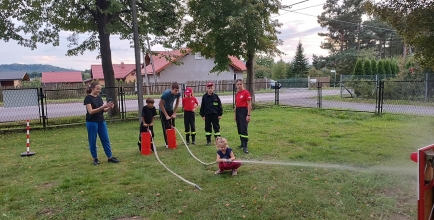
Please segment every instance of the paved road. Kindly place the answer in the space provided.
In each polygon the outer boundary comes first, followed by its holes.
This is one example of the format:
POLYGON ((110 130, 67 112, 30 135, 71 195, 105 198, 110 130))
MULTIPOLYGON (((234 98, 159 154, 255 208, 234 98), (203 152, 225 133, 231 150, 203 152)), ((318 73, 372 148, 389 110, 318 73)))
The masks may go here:
MULTIPOLYGON (((309 107, 317 107, 318 90, 298 89, 281 89, 278 103, 292 106, 309 107)), ((0 107, 0 122, 4 122, 31 119, 39 119, 39 112, 43 110, 36 106, 30 106, 28 107, 24 107, 6 108, 0 107)), ((85 114, 85 108, 81 102, 77 102, 75 103, 70 103, 48 104, 45 110, 47 117, 52 118, 70 116, 79 116, 85 114)), ((383 112, 393 113, 408 114, 434 115, 434 107, 424 106, 398 105, 383 105, 383 112)), ((322 103, 322 108, 344 109, 349 110, 375 112, 375 104, 333 101, 323 100, 322 103)), ((260 93, 256 95, 256 102, 263 102, 274 103, 275 97, 275 93, 260 93)), ((137 100, 125 100, 125 107, 127 112, 137 111, 138 107, 137 100)), ((333 95, 339 95, 340 90, 322 90, 322 96, 333 95)), ((233 99, 232 95, 222 95, 220 97, 223 103, 232 103, 233 99)), ((155 105, 158 105, 159 99, 155 99, 155 105)), ((199 97, 198 101, 201 101, 199 97)))

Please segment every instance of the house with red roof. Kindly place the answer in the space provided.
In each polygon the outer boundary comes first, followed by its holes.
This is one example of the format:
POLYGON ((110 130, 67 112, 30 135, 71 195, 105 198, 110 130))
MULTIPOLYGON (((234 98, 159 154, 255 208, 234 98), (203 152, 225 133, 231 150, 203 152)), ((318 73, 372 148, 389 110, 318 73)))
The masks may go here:
MULTIPOLYGON (((230 57, 231 63, 228 67, 229 70, 219 74, 215 73, 210 73, 210 71, 214 66, 214 59, 207 59, 198 53, 193 53, 187 49, 188 50, 157 51, 151 58, 154 64, 154 68, 150 65, 146 66, 146 70, 143 66, 141 72, 143 76, 147 74, 149 82, 154 82, 156 77, 156 82, 169 82, 176 81, 179 83, 185 83, 188 81, 193 81, 208 80, 212 81, 217 80, 233 80, 235 75, 236 78, 243 78, 243 71, 246 71, 246 67, 244 63, 235 57, 230 57)), ((136 79, 135 72, 135 64, 125 64, 121 63, 120 65, 114 64, 113 66, 115 74, 115 78, 119 80, 121 79, 126 82, 131 82, 136 79)), ((103 79, 102 65, 91 65, 91 78, 99 80, 100 84, 104 84, 103 79)), ((144 82, 147 77, 143 77, 144 82)))
POLYGON ((41 79, 41 83, 46 84, 72 84, 83 83, 82 77, 82 73, 77 71, 73 71, 75 72, 42 72, 41 79))
MULTIPOLYGON (((136 78, 135 73, 136 65, 134 64, 126 64, 122 62, 123 63, 117 64, 113 64, 114 74, 115 79, 117 80, 121 80, 125 82, 131 82, 135 81, 136 78)), ((104 77, 103 72, 102 65, 100 64, 94 64, 96 65, 91 65, 91 72, 90 72, 92 80, 98 80, 99 84, 101 85, 105 85, 104 77)))

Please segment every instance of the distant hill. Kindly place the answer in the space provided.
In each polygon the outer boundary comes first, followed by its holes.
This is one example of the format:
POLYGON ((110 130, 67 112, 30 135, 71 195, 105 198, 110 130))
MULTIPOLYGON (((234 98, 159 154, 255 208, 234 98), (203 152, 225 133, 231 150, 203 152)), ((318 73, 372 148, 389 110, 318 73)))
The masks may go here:
POLYGON ((31 73, 35 72, 39 73, 44 72, 55 72, 76 71, 82 71, 80 70, 73 70, 59 67, 45 64, 0 64, 0 72, 26 72, 30 74, 31 73))

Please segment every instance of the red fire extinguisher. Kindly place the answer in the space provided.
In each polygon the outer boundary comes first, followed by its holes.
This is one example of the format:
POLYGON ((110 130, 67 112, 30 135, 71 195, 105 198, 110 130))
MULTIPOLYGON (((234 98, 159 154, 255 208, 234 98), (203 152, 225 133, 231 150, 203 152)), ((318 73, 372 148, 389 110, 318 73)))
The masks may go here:
POLYGON ((141 135, 141 151, 142 155, 147 155, 151 154, 151 134, 148 129, 148 131, 146 132, 142 132, 141 135))
POLYGON ((167 140, 168 144, 168 148, 172 149, 176 149, 177 145, 176 139, 176 135, 174 127, 171 124, 171 128, 167 129, 166 130, 167 140))

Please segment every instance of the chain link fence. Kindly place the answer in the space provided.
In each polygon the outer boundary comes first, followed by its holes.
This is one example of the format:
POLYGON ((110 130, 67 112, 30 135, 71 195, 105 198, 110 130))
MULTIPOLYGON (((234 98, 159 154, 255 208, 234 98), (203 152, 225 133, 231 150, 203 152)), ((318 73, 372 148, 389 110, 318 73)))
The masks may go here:
MULTIPOLYGON (((434 115, 434 81, 392 81, 385 78, 382 80, 356 79, 345 81, 340 81, 336 87, 331 87, 330 82, 298 81, 278 81, 264 80, 255 82, 254 91, 256 104, 273 105, 283 105, 297 107, 315 108, 370 112, 379 114, 384 113, 434 115)), ((84 123, 86 111, 83 102, 85 95, 85 87, 81 88, 33 88, 11 89, 0 89, 1 94, 0 109, 0 131, 9 129, 24 128, 26 120, 31 120, 32 125, 38 127, 50 127, 63 125, 84 123)), ((112 88, 105 88, 100 92, 104 100, 112 99, 116 104, 116 111, 105 116, 107 120, 124 120, 131 119, 138 120, 140 112, 138 108, 137 88, 134 84, 117 86, 112 88)), ((234 81, 214 81, 215 91, 220 97, 227 110, 233 109, 236 90, 234 81)), ((166 89, 170 89, 172 82, 155 85, 143 86, 144 100, 149 97, 154 98, 157 109, 161 95, 166 89)), ((197 81, 181 84, 180 92, 182 97, 186 87, 192 87, 195 95, 200 103, 202 95, 206 92, 206 82, 197 81)), ((180 112, 182 107, 180 102, 180 112)))

